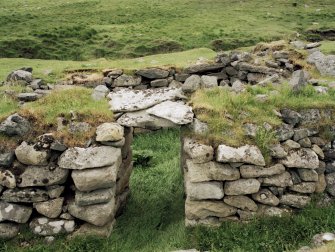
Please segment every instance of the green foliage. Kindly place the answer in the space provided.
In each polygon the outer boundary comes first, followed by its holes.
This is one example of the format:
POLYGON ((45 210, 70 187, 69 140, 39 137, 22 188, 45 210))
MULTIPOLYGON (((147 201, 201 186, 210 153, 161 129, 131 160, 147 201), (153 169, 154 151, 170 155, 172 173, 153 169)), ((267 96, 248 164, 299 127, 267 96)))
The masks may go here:
POLYGON ((263 42, 294 36, 298 32, 307 37, 311 36, 305 31, 316 30, 324 30, 335 26, 333 0, 308 0, 298 3, 296 7, 292 7, 292 1, 278 1, 274 2, 261 0, 245 1, 216 0, 198 1, 192 1, 172 0, 168 1, 146 0, 142 1, 126 0, 122 1, 112 0, 73 0, 45 1, 27 0, 23 5, 21 1, 2 0, 0 16, 0 57, 20 57, 46 59, 79 60, 104 57, 111 58, 137 57, 151 54, 184 50, 202 47, 209 47, 216 50, 224 50, 253 45, 258 42, 263 42))
POLYGON ((277 142, 276 135, 276 133, 272 130, 267 129, 263 127, 259 127, 256 133, 255 142, 255 143, 260 149, 265 159, 266 163, 269 163, 271 160, 271 155, 269 147, 273 144, 277 142))
POLYGON ((134 167, 145 168, 147 168, 151 166, 152 164, 152 159, 154 155, 154 153, 150 150, 140 149, 142 150, 133 150, 133 157, 134 167))

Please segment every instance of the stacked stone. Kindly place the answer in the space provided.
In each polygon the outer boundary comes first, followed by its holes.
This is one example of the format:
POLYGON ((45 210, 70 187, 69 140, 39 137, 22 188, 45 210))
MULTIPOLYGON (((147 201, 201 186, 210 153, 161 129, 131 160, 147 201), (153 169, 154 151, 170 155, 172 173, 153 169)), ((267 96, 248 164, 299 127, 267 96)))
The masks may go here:
POLYGON ((247 221, 258 216, 281 216, 305 207, 311 202, 312 194, 323 193, 323 200, 330 202, 335 195, 335 148, 330 139, 323 139, 317 125, 324 118, 332 119, 332 111, 311 109, 298 112, 286 109, 281 111, 284 122, 282 126, 277 129, 277 133, 280 143, 269 147, 271 152, 271 162, 267 165, 259 148, 251 145, 247 145, 236 148, 222 144, 217 147, 209 146, 188 138, 183 139, 183 168, 185 181, 186 201, 185 205, 186 225, 217 225, 226 220, 239 221, 247 221))
POLYGON ((121 213, 129 193, 129 180, 132 169, 132 155, 130 147, 133 133, 131 128, 125 128, 116 123, 104 123, 97 128, 96 135, 96 141, 88 148, 68 148, 55 140, 51 134, 46 134, 38 138, 35 144, 23 142, 12 152, 0 154, 0 214, 0 238, 11 238, 17 235, 21 224, 29 223, 29 227, 33 233, 44 236, 51 236, 63 233, 73 233, 73 235, 89 234, 107 236, 111 233, 116 216, 121 213))

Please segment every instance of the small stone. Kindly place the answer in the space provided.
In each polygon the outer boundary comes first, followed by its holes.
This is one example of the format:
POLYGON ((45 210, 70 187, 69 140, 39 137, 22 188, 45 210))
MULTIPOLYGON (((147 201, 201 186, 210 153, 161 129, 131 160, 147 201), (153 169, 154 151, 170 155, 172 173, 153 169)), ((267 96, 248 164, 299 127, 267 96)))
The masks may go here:
POLYGON ((0 239, 7 240, 14 238, 18 235, 19 231, 19 226, 17 224, 11 223, 0 223, 0 239))
POLYGON ((297 208, 303 208, 307 206, 310 203, 311 199, 309 196, 304 196, 292 194, 284 194, 280 199, 280 203, 286 205, 297 208))
POLYGON ((276 165, 269 167, 261 167, 250 165, 242 165, 240 168, 240 172, 242 177, 245 178, 250 178, 267 177, 283 173, 284 171, 285 173, 285 167, 281 164, 276 164, 276 165))
POLYGON ((0 185, 9 188, 15 188, 16 186, 16 180, 14 175, 8 170, 0 170, 0 185))
POLYGON ((246 91, 245 85, 239 80, 237 80, 233 82, 232 87, 232 91, 236 93, 241 93, 246 91))
POLYGON ((59 198, 48 201, 36 203, 34 204, 34 208, 41 214, 49 218, 56 218, 61 214, 62 210, 63 202, 64 202, 64 198, 59 198))
POLYGON ((102 142, 105 141, 118 141, 124 138, 124 128, 120 125, 116 123, 104 123, 97 127, 96 134, 96 141, 102 142))
POLYGON ((276 131, 276 135, 277 133, 278 140, 282 142, 292 138, 294 134, 293 128, 294 127, 288 124, 282 124, 276 131))
POLYGON ((283 109, 279 112, 281 112, 283 120, 290 125, 294 126, 298 124, 301 121, 302 117, 298 112, 288 109, 283 109))
POLYGON ((276 206, 279 204, 279 200, 270 190, 266 189, 263 189, 258 192, 254 194, 252 194, 252 198, 256 201, 266 205, 275 206, 276 206))
POLYGON ((8 136, 23 136, 29 132, 31 128, 29 121, 17 114, 14 114, 10 116, 4 121, 0 124, 0 133, 2 133, 8 136))
POLYGON ((330 173, 326 175, 326 179, 327 187, 326 189, 328 193, 332 196, 335 196, 335 173, 330 173))
POLYGON ((8 202, 15 202, 30 203, 46 201, 48 200, 48 195, 46 191, 41 189, 29 188, 18 189, 20 188, 15 188, 13 189, 7 189, 7 190, 3 192, 2 196, 0 198, 8 202))
POLYGON ((222 199, 224 195, 223 187, 223 183, 221 182, 204 182, 194 183, 187 181, 186 182, 186 194, 189 199, 194 200, 218 199, 222 199))
POLYGON ((169 71, 167 70, 162 69, 158 68, 149 68, 147 69, 143 69, 136 71, 136 74, 144 77, 150 79, 158 79, 165 78, 169 76, 169 71))
POLYGON ((225 182, 224 191, 225 194, 228 195, 242 195, 255 193, 259 191, 260 187, 260 183, 258 180, 254 179, 238 179, 240 180, 233 181, 229 181, 225 182))
POLYGON ((5 167, 10 167, 14 161, 15 159, 15 154, 12 150, 12 152, 4 153, 0 154, 0 166, 5 167))
POLYGON ((54 185, 52 186, 48 186, 46 189, 48 194, 51 199, 59 198, 64 191, 65 187, 65 186, 54 185))
POLYGON ((166 87, 170 84, 169 83, 167 79, 156 79, 152 81, 151 80, 150 85, 152 87, 166 87))
POLYGON ((312 145, 310 140, 307 136, 306 138, 304 138, 298 141, 298 142, 300 145, 300 146, 304 148, 308 148, 312 147, 312 145))
POLYGON ((318 177, 318 181, 316 182, 315 191, 317 193, 323 193, 326 189, 327 185, 326 181, 325 176, 324 174, 320 174, 318 177))
POLYGON ((199 134, 204 134, 208 132, 209 131, 208 124, 203 122, 202 122, 196 118, 194 118, 192 123, 188 125, 190 126, 189 127, 194 133, 199 134))
POLYGON ((36 100, 38 99, 38 95, 35 93, 21 93, 16 96, 18 100, 25 102, 37 101, 36 100))
POLYGON ((136 86, 141 84, 141 77, 135 77, 124 74, 118 77, 114 80, 113 85, 115 87, 129 87, 136 86))
POLYGON ((315 170, 309 169, 297 169, 299 175, 302 180, 308 182, 314 182, 318 181, 318 176, 319 176, 317 172, 315 170))
POLYGON ((75 197, 75 201, 76 205, 81 206, 85 206, 92 205, 96 204, 107 203, 114 197, 115 193, 115 186, 112 188, 95 190, 95 191, 88 192, 84 192, 76 191, 75 197))
POLYGON ((271 147, 269 148, 271 153, 271 156, 275 158, 285 158, 288 154, 280 144, 276 144, 276 145, 269 146, 271 147))
POLYGON ((94 90, 92 94, 92 99, 96 101, 99 101, 105 99, 105 98, 109 92, 109 89, 104 85, 98 85, 98 86, 94 88, 94 90))
POLYGON ((201 82, 201 78, 197 75, 191 75, 191 76, 187 78, 182 86, 182 90, 187 93, 191 93, 195 91, 200 88, 201 82))
POLYGON ((294 130, 294 135, 293 140, 297 142, 298 141, 309 136, 309 132, 308 129, 302 128, 304 129, 298 129, 294 130))
POLYGON ((322 149, 317 145, 314 144, 312 147, 312 150, 317 154, 320 159, 324 159, 325 157, 325 156, 322 149))
POLYGON ((286 140, 282 145, 284 148, 285 149, 289 151, 294 149, 298 149, 302 146, 300 144, 292 140, 286 140))
POLYGON ((262 181, 262 185, 267 186, 274 186, 281 187, 292 186, 293 184, 293 182, 291 176, 289 172, 284 172, 284 173, 265 178, 262 181))
POLYGON ((214 150, 212 146, 202 144, 194 140, 187 138, 185 138, 183 148, 185 152, 192 160, 192 162, 197 163, 205 163, 210 161, 213 160, 214 150))

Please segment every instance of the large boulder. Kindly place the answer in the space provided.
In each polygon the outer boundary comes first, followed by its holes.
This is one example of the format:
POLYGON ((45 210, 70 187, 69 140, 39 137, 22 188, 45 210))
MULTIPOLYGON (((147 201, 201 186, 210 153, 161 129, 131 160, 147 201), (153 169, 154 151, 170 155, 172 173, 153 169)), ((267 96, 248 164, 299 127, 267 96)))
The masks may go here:
POLYGON ((10 116, 4 121, 0 124, 0 133, 2 133, 8 136, 22 136, 26 134, 30 131, 31 127, 29 121, 17 114, 14 114, 10 116))
POLYGON ((185 207, 185 214, 188 219, 204 219, 211 216, 222 218, 234 215, 237 211, 238 210, 234 207, 228 205, 223 202, 217 201, 196 201, 186 200, 185 207))
POLYGON ((229 181, 225 182, 224 191, 225 194, 228 195, 241 195, 252 194, 258 192, 260 188, 261 183, 258 180, 254 179, 238 179, 240 180, 233 181, 229 181))
POLYGON ((117 112, 128 112, 142 110, 153 106, 164 101, 171 100, 175 100, 181 98, 185 98, 181 90, 177 88, 156 88, 158 89, 137 90, 121 89, 117 91, 112 92, 107 96, 112 100, 109 102, 112 111, 117 112))
POLYGON ((15 204, 9 203, 2 201, 0 201, 0 222, 7 220, 8 221, 12 221, 18 223, 26 223, 29 219, 32 213, 32 209, 31 207, 15 204))
POLYGON ((37 146, 35 145, 30 145, 26 142, 25 141, 21 143, 21 145, 16 148, 15 153, 16 156, 19 161, 24 164, 29 165, 47 165, 48 163, 49 154, 47 151, 43 150, 38 150, 37 146))
POLYGON ((75 224, 74 220, 55 219, 51 219, 44 217, 39 217, 41 218, 36 218, 31 221, 29 225, 30 228, 33 233, 38 235, 47 236, 51 236, 59 234, 64 234, 71 233, 73 232, 75 228, 75 224))
POLYGON ((158 68, 149 68, 147 69, 143 69, 136 71, 136 74, 144 77, 150 79, 160 79, 165 78, 169 76, 169 71, 167 70, 162 69, 158 68))
POLYGON ((63 153, 59 158, 58 165, 62 168, 67 169, 80 170, 84 169, 111 166, 120 162, 121 156, 121 149, 108 146, 103 146, 99 147, 80 148, 78 147, 70 148, 63 153))
POLYGON ((287 167, 292 168, 300 168, 313 169, 317 169, 319 166, 319 161, 318 157, 316 153, 310 149, 306 148, 303 148, 296 151, 291 151, 287 157, 281 160, 281 163, 287 167))
POLYGON ((146 110, 146 112, 152 115, 169 120, 176 124, 180 125, 192 123, 194 115, 191 107, 184 104, 185 103, 178 102, 166 101, 156 105, 153 107, 146 110))
POLYGON ((57 185, 65 183, 69 173, 69 170, 65 169, 63 169, 55 165, 53 166, 31 166, 25 167, 24 171, 18 177, 18 187, 25 187, 42 186, 46 186, 57 185))
POLYGON ((265 166, 265 161, 263 156, 261 152, 258 147, 254 146, 246 145, 238 148, 234 148, 229 146, 223 145, 219 145, 217 149, 217 156, 216 160, 219 162, 228 163, 244 163, 257 165, 261 166, 265 166))

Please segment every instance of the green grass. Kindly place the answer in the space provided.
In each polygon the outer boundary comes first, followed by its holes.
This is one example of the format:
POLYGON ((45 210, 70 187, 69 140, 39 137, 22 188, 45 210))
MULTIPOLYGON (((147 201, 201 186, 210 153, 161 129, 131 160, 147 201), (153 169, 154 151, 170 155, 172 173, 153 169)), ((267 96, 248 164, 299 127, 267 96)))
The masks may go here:
POLYGON ((100 59, 85 61, 70 61, 48 60, 13 58, 0 58, 0 81, 5 79, 10 72, 24 66, 29 66, 33 67, 33 74, 35 78, 39 77, 51 82, 54 82, 64 77, 64 71, 80 69, 93 69, 100 70, 106 68, 121 68, 130 71, 141 68, 157 66, 174 66, 178 68, 182 68, 195 62, 199 58, 213 59, 216 54, 214 51, 206 48, 200 48, 181 52, 165 54, 160 54, 138 58, 132 59, 124 59, 114 60, 100 59), (49 70, 52 70, 52 74, 48 75, 44 73, 49 70))
POLYGON ((321 209, 312 206, 304 210, 299 214, 291 217, 275 218, 268 218, 260 220, 254 220, 249 223, 225 223, 219 228, 210 229, 206 228, 197 228, 187 229, 184 225, 184 216, 183 181, 181 171, 179 166, 180 150, 179 130, 167 130, 154 133, 135 136, 133 147, 135 151, 145 151, 154 153, 154 159, 149 167, 136 166, 130 180, 131 195, 123 215, 118 218, 115 228, 110 238, 104 239, 89 237, 67 240, 63 237, 58 237, 52 245, 44 244, 43 238, 34 236, 25 231, 17 238, 8 242, 0 242, 0 251, 9 252, 47 252, 55 251, 70 252, 74 251, 83 252, 87 251, 120 252, 160 252, 194 248, 204 251, 225 251, 262 252, 292 250, 309 244, 314 235, 321 232, 331 232, 335 230, 335 205, 327 208, 321 209))
MULTIPOLYGON (((298 94, 293 93, 288 85, 283 85, 279 87, 262 87, 256 86, 252 87, 248 87, 248 92, 237 94, 232 93, 224 89, 198 90, 191 98, 191 102, 196 114, 199 119, 208 123, 210 130, 207 139, 217 142, 223 142, 229 145, 238 146, 244 143, 249 143, 254 141, 246 138, 244 134, 243 124, 247 123, 251 123, 262 126, 265 122, 273 126, 279 125, 282 121, 274 112, 274 110, 279 110, 283 108, 290 108, 298 110, 309 108, 335 108, 335 101, 334 99, 335 91, 331 89, 327 94, 317 94, 312 86, 308 86, 298 94), (269 99, 265 102, 256 101, 256 94, 267 94, 269 99), (279 91, 280 95, 270 94, 273 90, 279 91)), ((274 139, 270 135, 263 135, 258 138, 262 144, 266 145, 274 139)))
POLYGON ((138 1, 132 0, 119 1, 115 0, 61 0, 57 1, 35 0, 2 0, 0 15, 0 57, 13 57, 71 60, 80 60, 96 58, 113 58, 136 57, 153 54, 186 50, 194 48, 206 47, 218 50, 249 46, 261 41, 268 41, 280 38, 287 38, 299 33, 304 35, 306 30, 331 28, 335 26, 333 0, 310 0, 298 1, 297 7, 292 7, 293 0, 279 1, 254 0, 250 1, 212 0, 203 1, 197 0, 171 0, 167 1, 149 0, 138 1))

